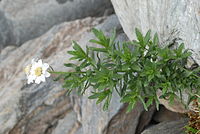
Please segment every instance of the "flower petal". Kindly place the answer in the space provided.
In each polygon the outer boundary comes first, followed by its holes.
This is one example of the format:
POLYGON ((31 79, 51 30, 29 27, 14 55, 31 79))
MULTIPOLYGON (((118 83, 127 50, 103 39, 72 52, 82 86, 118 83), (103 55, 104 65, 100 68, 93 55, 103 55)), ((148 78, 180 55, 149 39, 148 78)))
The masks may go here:
POLYGON ((34 81, 36 77, 32 75, 28 75, 27 77, 28 81, 26 82, 29 84, 34 82, 32 81, 34 81))
POLYGON ((41 66, 42 68, 42 60, 40 60, 42 59, 38 60, 37 64, 38 62, 38 66, 41 66))
POLYGON ((38 76, 35 80, 36 85, 37 84, 40 84, 41 80, 38 76))
POLYGON ((42 82, 45 82, 45 77, 46 76, 42 75, 39 77, 42 82))
POLYGON ((45 74, 45 77, 50 77, 50 73, 49 72, 45 72, 44 76, 45 74))
POLYGON ((27 84, 29 84, 33 83, 33 80, 29 79, 28 78, 27 84))
POLYGON ((47 70, 49 67, 50 66, 46 63, 44 63, 42 67, 44 69, 42 70, 47 70))
POLYGON ((31 63, 34 63, 35 61, 35 59, 33 59, 32 58, 31 63))
POLYGON ((31 63, 33 66, 36 62, 35 59, 32 59, 31 63))

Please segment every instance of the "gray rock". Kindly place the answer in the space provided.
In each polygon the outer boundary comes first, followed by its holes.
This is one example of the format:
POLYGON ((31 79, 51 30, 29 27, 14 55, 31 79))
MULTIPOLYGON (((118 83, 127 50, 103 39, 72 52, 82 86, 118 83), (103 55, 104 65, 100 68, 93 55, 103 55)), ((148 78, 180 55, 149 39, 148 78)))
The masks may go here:
MULTIPOLYGON (((8 132, 11 134, 21 134, 25 133, 32 134, 40 134, 49 133, 53 131, 59 120, 66 116, 68 117, 68 126, 72 126, 76 124, 76 120, 75 113, 72 109, 72 105, 71 105, 69 97, 66 97, 66 91, 63 91, 62 87, 61 87, 60 83, 56 82, 51 81, 53 80, 48 79, 47 82, 43 83, 39 85, 25 85, 25 86, 21 88, 21 96, 18 105, 19 110, 17 114, 18 118, 16 123, 13 128, 8 132)), ((66 130, 70 130, 72 128, 68 127, 67 126, 66 130)))
POLYGON ((192 49, 194 52, 193 56, 198 64, 200 64, 200 44, 199 46, 200 38, 199 30, 200 22, 200 9, 199 11, 200 1, 198 0, 192 0, 190 1, 184 0, 180 2, 179 0, 162 0, 164 1, 156 0, 153 1, 145 0, 140 1, 136 0, 125 0, 121 1, 117 0, 111 0, 114 7, 116 13, 123 28, 125 33, 126 33, 130 40, 136 39, 134 31, 135 27, 141 28, 142 32, 146 33, 146 31, 150 29, 154 32, 158 32, 161 42, 166 42, 171 43, 175 41, 180 41, 185 43, 186 48, 192 49))
MULTIPOLYGON (((74 21, 68 23, 64 23, 53 28, 48 32, 42 36, 34 40, 32 40, 24 44, 20 47, 12 51, 10 51, 8 56, 4 57, 0 65, 0 130, 0 134, 21 134, 25 133, 34 134, 41 134, 46 133, 48 134, 54 130, 59 122, 60 118, 61 120, 69 114, 74 115, 73 109, 71 103, 70 98, 66 96, 66 90, 63 90, 61 84, 57 82, 53 82, 52 79, 48 79, 46 83, 43 83, 39 85, 31 84, 33 85, 26 85, 26 77, 22 69, 28 64, 29 64, 32 58, 42 58, 46 62, 50 64, 55 70, 59 70, 61 71, 65 69, 62 63, 69 62, 69 56, 65 52, 71 49, 71 40, 79 40, 81 36, 94 26, 98 24, 105 19, 101 18, 98 19, 94 18, 86 18, 88 19, 74 21)), ((71 118, 68 122, 73 126, 77 124, 77 119, 71 118)), ((57 126, 62 127, 62 124, 57 126)), ((79 127, 75 130, 78 131, 79 127)), ((52 76, 53 79, 56 76, 52 76)))
POLYGON ((175 121, 168 122, 164 122, 160 123, 157 125, 151 126, 153 127, 148 128, 143 132, 140 134, 185 134, 184 127, 187 124, 188 120, 189 119, 184 119, 175 121))
POLYGON ((3 58, 4 60, 9 54, 11 52, 14 50, 15 50, 16 46, 8 46, 4 48, 0 53, 0 64, 2 60, 3 62, 3 58))
POLYGON ((52 134, 64 134, 62 133, 66 134, 71 133, 76 134, 80 134, 80 131, 77 130, 80 130, 81 126, 79 122, 78 121, 75 123, 71 122, 74 121, 78 120, 77 119, 75 112, 71 112, 71 113, 66 115, 63 119, 59 120, 58 124, 54 130, 53 130, 52 134))
POLYGON ((43 1, 35 0, 2 0, 0 4, 0 10, 5 13, 5 17, 0 11, 0 45, 2 48, 7 45, 20 45, 25 42, 34 38, 38 37, 47 31, 53 26, 60 23, 90 16, 102 16, 106 10, 111 10, 112 14, 112 8, 111 4, 109 0, 52 0, 41 0, 43 1))
POLYGON ((114 117, 112 118, 107 126, 104 130, 103 134, 140 134, 147 125, 148 125, 151 120, 153 114, 155 110, 155 106, 154 105, 148 110, 150 111, 145 111, 142 104, 139 101, 135 106, 133 110, 127 114, 126 111, 128 105, 124 105, 114 117))
POLYGON ((186 115, 184 114, 176 113, 171 111, 167 109, 163 106, 160 106, 159 111, 155 112, 153 118, 154 121, 159 123, 161 122, 172 121, 179 120, 186 117, 186 115))
POLYGON ((11 45, 14 41, 13 31, 11 30, 13 30, 13 26, 11 21, 5 17, 4 11, 3 13, 0 9, 0 50, 6 46, 6 44, 9 45, 7 44, 11 45))

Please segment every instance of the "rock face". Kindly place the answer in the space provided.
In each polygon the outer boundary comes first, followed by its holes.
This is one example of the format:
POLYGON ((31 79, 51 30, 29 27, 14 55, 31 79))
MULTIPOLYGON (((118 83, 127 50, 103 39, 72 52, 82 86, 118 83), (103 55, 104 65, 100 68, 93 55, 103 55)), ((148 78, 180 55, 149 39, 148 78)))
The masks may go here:
MULTIPOLYGON (((193 53, 192 57, 200 66, 200 44, 199 46, 200 38, 199 28, 200 24, 200 0, 192 0, 190 1, 184 0, 180 2, 179 0, 162 0, 164 1, 156 0, 152 1, 146 0, 140 0, 142 1, 134 0, 111 0, 117 15, 125 33, 126 33, 130 40, 135 39, 135 35, 134 30, 136 27, 141 29, 144 34, 150 29, 154 32, 158 32, 161 41, 161 45, 165 45, 173 43, 173 44, 177 45, 178 42, 182 42, 185 43, 185 48, 190 49, 193 53)), ((179 105, 171 106, 169 105, 168 101, 164 100, 160 100, 161 104, 165 105, 169 109, 175 112, 183 113, 188 111, 178 100, 174 101, 179 105)), ((183 99, 187 104, 187 93, 183 93, 183 99)))
POLYGON ((0 3, 0 43, 1 49, 7 45, 20 45, 26 41, 37 37, 41 35, 47 31, 53 26, 61 23, 65 21, 68 21, 86 17, 89 16, 101 16, 105 13, 109 14, 113 12, 112 6, 109 0, 41 0, 43 1, 37 0, 2 0, 0 3), (5 17, 4 15, 5 12, 5 17))
POLYGON ((38 38, 27 42, 18 48, 8 47, 3 50, 0 56, 1 61, 0 68, 0 134, 64 134, 113 134, 122 133, 131 134, 134 132, 140 132, 147 126, 151 119, 155 110, 155 106, 153 106, 149 112, 145 112, 142 104, 138 103, 134 110, 131 113, 125 114, 126 109, 126 105, 123 106, 119 101, 119 98, 116 94, 111 102, 111 106, 108 111, 102 111, 102 105, 96 105, 95 100, 88 100, 88 96, 90 93, 90 88, 85 95, 81 97, 76 95, 66 96, 66 90, 62 89, 61 83, 53 81, 55 77, 54 75, 45 82, 39 85, 34 84, 28 85, 26 83, 26 77, 22 69, 29 63, 32 58, 40 58, 51 65, 55 69, 53 70, 67 71, 63 64, 69 62, 70 55, 65 52, 72 49, 71 40, 76 40, 84 49, 87 43, 88 45, 88 40, 94 37, 90 32, 90 29, 95 26, 108 34, 116 27, 118 36, 118 40, 122 41, 128 38, 123 34, 118 20, 116 16, 112 16, 108 18, 89 18, 61 24, 54 27, 45 34, 38 38))
POLYGON ((11 20, 7 19, 5 16, 4 11, 3 13, 0 9, 0 50, 7 44, 11 44, 15 41, 12 39, 14 39, 13 35, 13 31, 11 30, 13 30, 13 26, 11 20))
MULTIPOLYGON (((9 55, 3 58, 0 65, 0 77, 1 81, 0 88, 1 89, 0 96, 1 96, 0 103, 0 134, 13 133, 11 134, 35 133, 50 133, 59 120, 69 113, 69 114, 74 115, 73 109, 70 101, 69 97, 66 97, 65 92, 62 88, 60 83, 53 82, 50 78, 46 83, 39 85, 26 85, 26 78, 23 72, 24 66, 28 64, 32 58, 42 58, 46 62, 50 63, 56 70, 62 70, 64 62, 68 61, 67 57, 66 52, 71 45, 71 40, 78 40, 82 35, 84 33, 92 27, 104 19, 99 19, 87 18, 89 19, 75 21, 70 23, 66 23, 56 26, 52 29, 46 34, 39 38, 35 40, 30 41, 24 44, 20 47, 14 50, 9 52, 9 55)), ((69 120, 71 126, 76 126, 77 119, 73 120, 69 120)), ((65 131, 70 131, 71 127, 70 129, 65 131)))
POLYGON ((141 103, 137 103, 135 107, 130 113, 126 113, 126 111, 127 105, 124 105, 119 111, 110 121, 103 134, 140 134, 144 129, 150 122, 154 112, 155 112, 155 108, 154 104, 153 107, 152 105, 148 112, 144 110, 144 109, 141 103))
POLYGON ((156 0, 152 1, 146 0, 140 0, 142 1, 134 0, 111 0, 114 7, 116 13, 125 32, 129 38, 131 40, 135 38, 134 30, 136 26, 141 29, 145 33, 149 29, 158 32, 159 35, 162 42, 175 42, 180 40, 185 43, 186 48, 192 49, 194 52, 193 56, 197 63, 200 64, 200 44, 199 46, 200 38, 199 30, 200 22, 200 0, 192 0, 190 1, 184 0, 180 2, 179 0, 162 0, 164 1, 156 0))
POLYGON ((186 116, 185 114, 181 114, 173 112, 167 109, 163 106, 161 105, 159 109, 159 111, 157 111, 154 113, 153 120, 154 121, 158 123, 163 122, 170 121, 174 121, 179 120, 187 117, 186 116))
POLYGON ((151 127, 147 129, 143 132, 141 133, 144 134, 185 134, 184 127, 187 124, 188 120, 186 119, 182 119, 182 120, 167 122, 163 122, 157 125, 151 127))

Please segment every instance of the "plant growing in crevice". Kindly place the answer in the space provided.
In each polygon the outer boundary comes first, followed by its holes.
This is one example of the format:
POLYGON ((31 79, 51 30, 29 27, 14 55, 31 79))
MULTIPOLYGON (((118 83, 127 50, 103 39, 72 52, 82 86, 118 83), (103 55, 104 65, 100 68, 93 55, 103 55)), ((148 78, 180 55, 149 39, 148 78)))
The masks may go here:
POLYGON ((184 92, 189 93, 189 101, 187 105, 193 100, 199 98, 193 94, 199 94, 200 84, 199 67, 193 70, 188 69, 184 66, 187 64, 187 59, 192 53, 184 49, 184 44, 180 44, 177 48, 172 50, 168 46, 161 48, 159 45, 158 35, 155 33, 152 39, 150 30, 144 35, 137 29, 135 30, 137 38, 136 40, 125 42, 117 42, 115 30, 111 37, 105 36, 101 30, 94 29, 92 30, 97 39, 90 40, 91 43, 98 44, 94 46, 87 46, 85 51, 77 42, 73 41, 73 50, 67 52, 72 56, 71 60, 79 61, 80 64, 67 63, 63 65, 72 69, 72 72, 51 72, 59 75, 58 79, 64 79, 63 88, 67 89, 69 94, 72 90, 76 90, 80 94, 84 94, 86 90, 91 90, 91 95, 88 99, 96 99, 98 103, 104 102, 103 108, 104 110, 108 109, 110 102, 112 98, 113 92, 117 92, 121 98, 121 102, 129 104, 127 111, 131 111, 134 107, 137 101, 141 101, 146 111, 150 105, 155 102, 158 110, 159 104, 157 93, 158 90, 162 90, 161 98, 167 99, 171 102, 173 102, 174 98, 178 98, 182 101, 182 96, 184 92))

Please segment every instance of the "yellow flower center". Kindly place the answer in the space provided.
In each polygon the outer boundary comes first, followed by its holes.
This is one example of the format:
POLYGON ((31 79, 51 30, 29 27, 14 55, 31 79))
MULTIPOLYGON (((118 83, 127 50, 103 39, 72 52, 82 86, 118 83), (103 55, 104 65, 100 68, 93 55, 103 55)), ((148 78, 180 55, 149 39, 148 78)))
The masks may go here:
POLYGON ((24 70, 25 73, 28 74, 30 73, 31 65, 27 65, 24 70))
POLYGON ((35 70, 35 75, 37 76, 41 76, 42 72, 42 68, 41 67, 37 67, 35 70))

